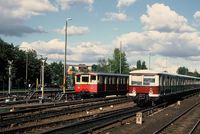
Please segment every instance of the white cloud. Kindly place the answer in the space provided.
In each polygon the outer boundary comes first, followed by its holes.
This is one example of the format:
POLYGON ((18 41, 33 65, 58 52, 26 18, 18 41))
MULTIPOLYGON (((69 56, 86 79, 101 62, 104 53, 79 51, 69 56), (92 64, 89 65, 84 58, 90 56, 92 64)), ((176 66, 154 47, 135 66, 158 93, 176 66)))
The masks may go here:
MULTIPOLYGON (((146 31, 140 32, 133 32, 125 33, 117 37, 113 40, 113 44, 118 44, 114 47, 119 47, 119 41, 122 42, 123 51, 126 51, 127 59, 130 65, 136 65, 136 61, 140 59, 140 60, 144 60, 148 65, 149 61, 149 53, 151 53, 151 69, 161 71, 166 70, 169 72, 176 73, 177 68, 181 66, 187 66, 191 71, 195 69, 195 65, 191 65, 200 58, 200 33, 195 29, 189 25, 186 18, 180 15, 163 4, 156 3, 151 6, 147 6, 147 13, 141 16, 141 21, 144 25, 144 30, 146 31)), ((194 18, 198 19, 199 13, 195 12, 194 18)))
POLYGON ((174 11, 169 8, 171 7, 166 6, 163 4, 156 3, 151 6, 148 5, 147 8, 147 14, 141 16, 141 21, 144 25, 144 28, 147 30, 154 30, 166 32, 192 32, 196 31, 193 27, 189 26, 186 18, 185 17, 178 14, 174 11))
POLYGON ((67 10, 71 8, 71 7, 76 5, 83 4, 87 5, 88 11, 92 11, 93 6, 92 8, 92 6, 94 2, 94 0, 57 0, 57 3, 62 10, 67 10))
MULTIPOLYGON (((166 70, 170 72, 175 73, 177 68, 180 66, 184 66, 188 67, 191 71, 195 69, 193 66, 195 65, 190 61, 198 61, 200 58, 200 33, 196 32, 188 33, 189 32, 183 33, 168 32, 150 31, 145 31, 143 32, 132 32, 124 34, 118 37, 114 40, 113 39, 113 44, 119 44, 120 41, 122 41, 122 47, 124 52, 125 50, 127 57, 127 59, 130 65, 136 64, 136 61, 140 59, 141 60, 145 60, 146 64, 148 64, 149 53, 151 53, 151 69, 157 70, 160 71, 166 70), (166 61, 161 57, 168 57, 167 63, 165 63, 166 61)), ((118 45, 114 47, 119 47, 118 45)))
POLYGON ((127 21, 129 19, 127 15, 124 13, 118 13, 112 12, 109 12, 105 13, 105 15, 107 17, 100 19, 103 21, 127 21))
POLYGON ((200 25, 200 11, 199 11, 195 12, 195 14, 193 16, 196 22, 200 25))
MULTIPOLYGON (((82 42, 80 43, 74 44, 70 44, 70 46, 68 46, 67 53, 67 61, 71 63, 95 63, 97 62, 99 58, 105 58, 109 55, 109 51, 110 49, 105 45, 99 42, 82 42)), ((64 59, 64 42, 59 40, 60 39, 52 39, 52 40, 45 42, 47 41, 41 41, 29 42, 31 43, 25 42, 21 43, 20 47, 25 47, 29 49, 33 49, 36 50, 39 55, 44 55, 48 57, 48 62, 59 61, 63 61, 64 59)))
POLYGON ((57 8, 53 5, 47 0, 14 0, 4 1, 6 0, 0 0, 0 4, 1 14, 2 16, 6 16, 12 18, 20 18, 22 19, 27 18, 31 16, 43 14, 44 12, 57 11, 57 8))
POLYGON ((122 41, 125 49, 128 51, 139 51, 142 53, 146 51, 151 51, 152 54, 155 54, 163 56, 174 57, 179 57, 186 58, 190 57, 199 56, 200 50, 200 33, 195 33, 197 32, 191 33, 177 33, 173 32, 169 33, 167 32, 149 31, 145 31, 147 32, 136 33, 138 32, 133 32, 121 35, 120 37, 116 38, 113 42, 113 44, 119 44, 118 42, 122 41))
MULTIPOLYGON (((71 26, 67 27, 68 29, 67 28, 68 35, 81 35, 85 34, 89 32, 89 28, 88 27, 80 26, 71 26)), ((55 31, 61 34, 65 34, 65 26, 61 29, 56 29, 55 31)))
POLYGON ((26 20, 32 16, 38 15, 42 15, 47 12, 52 12, 57 11, 57 8, 53 5, 47 0, 11 0, 7 1, 3 0, 0 0, 0 11, 1 9, 0 16, 1 16, 0 23, 0 34, 10 36, 22 36, 23 34, 30 33, 36 33, 34 32, 40 33, 44 31, 39 28, 33 28, 28 26, 24 24, 26 20))
POLYGON ((127 7, 135 3, 137 1, 135 0, 118 0, 117 7, 119 8, 123 7, 127 7))

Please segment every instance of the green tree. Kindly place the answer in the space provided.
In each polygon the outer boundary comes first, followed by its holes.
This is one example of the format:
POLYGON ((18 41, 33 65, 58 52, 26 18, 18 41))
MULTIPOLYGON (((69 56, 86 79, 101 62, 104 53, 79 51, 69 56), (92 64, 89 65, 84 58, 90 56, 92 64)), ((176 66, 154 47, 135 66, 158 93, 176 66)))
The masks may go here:
MULTIPOLYGON (((28 56, 28 77, 27 81, 32 84, 36 82, 36 78, 40 78, 41 62, 39 58, 38 60, 38 56, 35 50, 33 50, 23 51, 19 49, 19 46, 15 46, 12 44, 7 43, 0 39, 0 83, 0 89, 5 88, 7 88, 8 84, 8 60, 12 60, 12 89, 15 88, 25 88, 26 74, 26 63, 27 63, 26 59, 28 56)), ((51 78, 51 74, 50 73, 47 62, 45 65, 45 83, 49 83, 51 78)))
POLYGON ((142 61, 140 60, 138 60, 136 64, 137 69, 147 69, 145 61, 140 62, 142 61))
POLYGON ((125 73, 125 74, 129 73, 129 65, 128 65, 125 52, 120 51, 120 49, 116 48, 115 47, 112 59, 108 59, 108 62, 107 69, 109 68, 110 71, 114 73, 120 73, 120 69, 121 69, 121 73, 125 73))
POLYGON ((61 61, 58 63, 54 62, 49 65, 51 77, 51 83, 58 85, 62 85, 63 83, 63 65, 61 61))
MULTIPOLYGON (((28 53, 28 83, 35 83, 37 78, 39 78, 40 82, 41 81, 41 77, 40 79, 41 73, 41 67, 42 63, 40 59, 38 59, 37 52, 34 50, 29 50, 28 53)), ((46 79, 46 72, 44 76, 45 78, 43 79, 46 79)), ((46 66, 45 67, 46 69, 46 66)))
POLYGON ((98 60, 97 68, 97 72, 104 72, 104 73, 108 72, 108 68, 107 61, 105 58, 102 58, 98 60))
POLYGON ((145 62, 146 61, 143 61, 141 67, 141 69, 147 69, 145 62))
POLYGON ((136 64, 137 69, 142 69, 141 60, 138 60, 136 64))
POLYGON ((195 72, 194 70, 193 76, 198 77, 200 77, 200 75, 195 68, 195 72))
POLYGON ((188 68, 184 67, 179 67, 176 72, 178 73, 176 74, 188 75, 189 71, 188 68))
POLYGON ((92 67, 92 72, 97 72, 97 65, 93 64, 92 67))

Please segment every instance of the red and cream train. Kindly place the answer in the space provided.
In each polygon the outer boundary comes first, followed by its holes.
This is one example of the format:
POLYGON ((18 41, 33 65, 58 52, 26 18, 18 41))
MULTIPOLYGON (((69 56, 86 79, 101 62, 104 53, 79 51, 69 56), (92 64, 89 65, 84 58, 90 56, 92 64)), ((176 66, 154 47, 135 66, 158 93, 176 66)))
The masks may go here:
POLYGON ((103 73, 81 73, 75 75, 75 91, 76 93, 80 93, 83 96, 99 96, 116 95, 126 95, 128 91, 128 75, 122 74, 103 73))
POLYGON ((191 92, 199 91, 200 87, 200 78, 196 77, 189 76, 183 75, 171 74, 163 72, 159 72, 147 70, 136 70, 129 73, 129 91, 128 95, 134 97, 134 99, 138 104, 142 104, 148 102, 155 102, 161 100, 169 100, 171 99, 180 97, 191 92))
POLYGON ((137 70, 130 72, 129 75, 118 74, 104 73, 90 73, 76 74, 75 79, 75 92, 86 94, 91 94, 95 96, 118 95, 123 95, 127 94, 129 96, 133 97, 135 102, 139 104, 143 104, 149 102, 155 102, 161 100, 165 100, 181 96, 190 92, 199 91, 200 87, 200 78, 182 75, 171 74, 163 72, 159 72, 147 70, 137 70))

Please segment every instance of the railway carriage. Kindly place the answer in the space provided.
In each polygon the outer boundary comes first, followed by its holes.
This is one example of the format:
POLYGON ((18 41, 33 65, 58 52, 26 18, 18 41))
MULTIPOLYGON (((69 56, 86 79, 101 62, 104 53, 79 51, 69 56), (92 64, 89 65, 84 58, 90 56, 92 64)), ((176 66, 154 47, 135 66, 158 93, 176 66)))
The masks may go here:
POLYGON ((200 86, 200 78, 190 76, 180 75, 171 74, 163 72, 159 72, 147 70, 137 70, 130 72, 129 79, 129 91, 128 95, 133 97, 136 103, 141 104, 145 104, 149 102, 153 103, 159 101, 165 100, 169 100, 175 98, 180 97, 185 94, 199 90, 200 86))
POLYGON ((116 95, 123 95, 127 94, 128 90, 128 80, 129 76, 124 74, 120 74, 104 73, 81 73, 75 75, 75 91, 76 93, 80 93, 83 96, 97 96, 116 95))

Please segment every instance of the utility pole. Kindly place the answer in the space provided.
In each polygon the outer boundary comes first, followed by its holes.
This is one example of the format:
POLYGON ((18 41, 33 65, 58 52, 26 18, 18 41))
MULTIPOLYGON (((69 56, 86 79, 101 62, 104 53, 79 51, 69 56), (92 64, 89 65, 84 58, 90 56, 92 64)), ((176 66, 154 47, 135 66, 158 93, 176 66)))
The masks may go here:
POLYGON ((64 68, 63 81, 63 92, 65 95, 66 87, 66 67, 67 57, 66 59, 67 51, 67 31, 68 21, 73 20, 71 18, 67 18, 66 21, 65 25, 66 23, 65 28, 65 48, 64 61, 64 68))
POLYGON ((150 67, 151 57, 151 52, 149 52, 149 69, 150 71, 150 67))
POLYGON ((121 48, 122 42, 120 40, 120 75, 121 73, 121 67, 122 66, 121 63, 122 65, 121 61, 122 63, 121 58, 121 48))
POLYGON ((27 87, 28 84, 28 52, 26 52, 26 89, 28 86, 27 87))
POLYGON ((10 97, 11 89, 11 80, 12 74, 11 73, 12 67, 12 63, 13 61, 8 60, 9 66, 9 75, 8 88, 8 93, 10 97))

